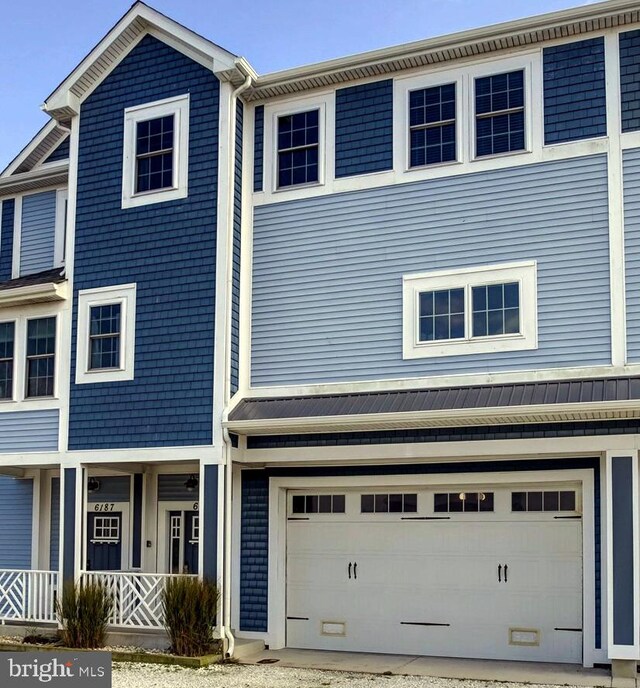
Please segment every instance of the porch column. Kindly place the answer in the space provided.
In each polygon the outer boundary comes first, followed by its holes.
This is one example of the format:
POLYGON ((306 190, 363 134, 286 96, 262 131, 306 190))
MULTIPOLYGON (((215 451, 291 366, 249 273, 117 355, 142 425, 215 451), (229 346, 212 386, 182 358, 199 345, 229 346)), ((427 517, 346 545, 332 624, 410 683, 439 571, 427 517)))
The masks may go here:
POLYGON ((143 513, 143 473, 137 473, 133 475, 133 494, 132 519, 133 523, 132 536, 132 545, 131 568, 140 569, 142 564, 142 537, 143 529, 142 525, 143 513))
POLYGON ((81 466, 64 466, 61 471, 61 555, 60 560, 62 583, 74 582, 79 576, 81 568, 83 523, 82 512, 82 504, 83 470, 81 466))
POLYGON ((639 613, 639 603, 638 594, 640 579, 638 542, 638 452, 634 450, 624 451, 608 451, 606 458, 607 495, 607 569, 608 591, 608 655, 612 662, 614 671, 620 675, 633 668, 634 674, 640 646, 638 635, 639 613))
POLYGON ((218 583, 218 544, 219 474, 220 466, 216 464, 201 464, 200 469, 200 569, 203 577, 218 583))

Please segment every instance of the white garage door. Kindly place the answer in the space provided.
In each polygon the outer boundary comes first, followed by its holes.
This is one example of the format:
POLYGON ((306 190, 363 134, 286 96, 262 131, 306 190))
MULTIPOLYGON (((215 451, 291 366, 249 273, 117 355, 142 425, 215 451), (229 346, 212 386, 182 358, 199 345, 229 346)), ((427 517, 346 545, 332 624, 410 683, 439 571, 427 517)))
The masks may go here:
POLYGON ((287 541, 287 646, 301 648, 557 662, 582 662, 582 543, 579 490, 569 485, 532 486, 493 489, 464 486, 423 490, 404 488, 290 493, 287 541))

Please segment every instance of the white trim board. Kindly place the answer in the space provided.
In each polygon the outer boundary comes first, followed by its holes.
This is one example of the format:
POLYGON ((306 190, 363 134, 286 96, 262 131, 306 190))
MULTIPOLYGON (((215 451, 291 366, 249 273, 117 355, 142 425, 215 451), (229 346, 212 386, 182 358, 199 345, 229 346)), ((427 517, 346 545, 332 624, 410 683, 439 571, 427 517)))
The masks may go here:
POLYGON ((317 489, 406 485, 409 479, 413 487, 435 485, 464 484, 489 484, 498 485, 532 483, 555 483, 576 482, 581 484, 583 496, 583 593, 583 666, 591 666, 602 658, 595 647, 595 606, 594 571, 595 537, 593 519, 585 516, 593 513, 593 471, 588 469, 569 470, 415 475, 364 476, 303 477, 271 478, 269 484, 269 525, 268 632, 261 635, 273 650, 286 647, 286 547, 287 489, 317 489))

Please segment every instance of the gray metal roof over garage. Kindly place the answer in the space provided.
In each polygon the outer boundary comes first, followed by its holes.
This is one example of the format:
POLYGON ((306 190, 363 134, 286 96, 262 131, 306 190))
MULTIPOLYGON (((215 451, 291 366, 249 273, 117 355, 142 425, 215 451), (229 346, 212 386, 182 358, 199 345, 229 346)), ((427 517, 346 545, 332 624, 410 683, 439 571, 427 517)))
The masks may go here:
POLYGON ((354 417, 378 414, 407 414, 488 409, 507 409, 517 407, 548 407, 550 412, 556 406, 640 401, 640 377, 603 378, 455 387, 421 390, 413 390, 271 398, 251 398, 243 400, 231 411, 228 423, 230 427, 243 422, 295 419, 354 417))

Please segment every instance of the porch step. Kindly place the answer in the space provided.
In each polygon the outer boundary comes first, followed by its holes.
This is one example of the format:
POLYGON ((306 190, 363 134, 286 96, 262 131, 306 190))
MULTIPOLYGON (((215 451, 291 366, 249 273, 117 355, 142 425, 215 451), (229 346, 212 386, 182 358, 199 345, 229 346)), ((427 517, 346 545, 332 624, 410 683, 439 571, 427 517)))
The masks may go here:
POLYGON ((243 660, 251 656, 261 653, 265 648, 264 640, 252 638, 243 638, 235 636, 235 640, 234 659, 243 660))

